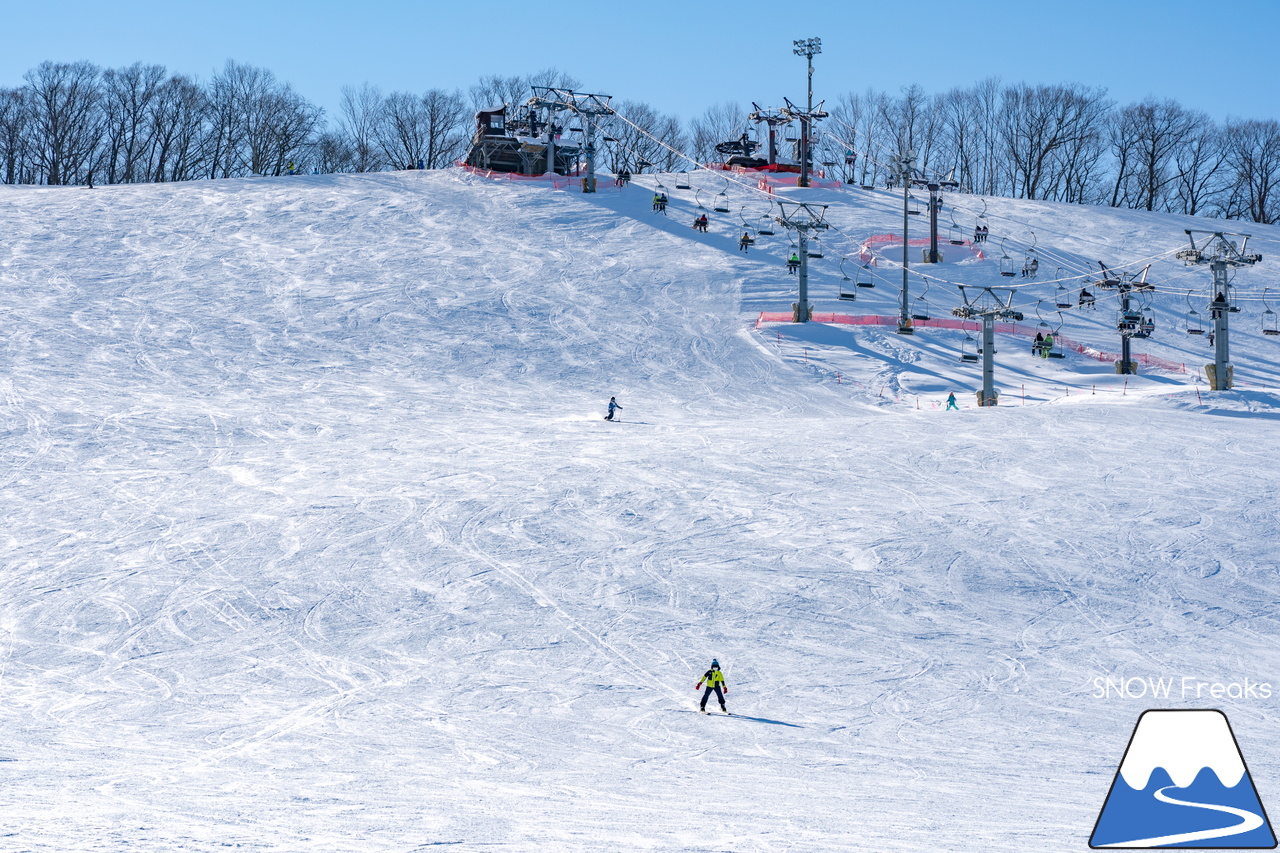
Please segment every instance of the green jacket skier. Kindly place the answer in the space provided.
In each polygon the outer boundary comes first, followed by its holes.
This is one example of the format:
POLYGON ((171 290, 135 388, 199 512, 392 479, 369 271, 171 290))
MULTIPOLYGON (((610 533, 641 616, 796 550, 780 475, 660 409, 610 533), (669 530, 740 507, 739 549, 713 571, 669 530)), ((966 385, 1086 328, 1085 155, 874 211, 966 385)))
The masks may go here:
POLYGON ((728 713, 724 698, 727 693, 727 685, 717 660, 713 659, 711 667, 697 684, 695 689, 701 689, 705 683, 706 687, 700 705, 700 710, 705 714, 707 702, 714 690, 722 711, 728 713))

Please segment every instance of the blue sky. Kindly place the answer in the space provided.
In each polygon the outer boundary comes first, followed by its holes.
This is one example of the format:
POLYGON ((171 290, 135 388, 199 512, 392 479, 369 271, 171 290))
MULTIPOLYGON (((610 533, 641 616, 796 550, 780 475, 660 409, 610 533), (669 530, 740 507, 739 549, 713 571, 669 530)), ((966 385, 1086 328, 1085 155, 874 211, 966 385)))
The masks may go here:
POLYGON ((805 62, 791 53, 793 39, 821 36, 824 51, 815 61, 815 98, 871 87, 895 93, 914 82, 933 93, 995 75, 1009 82, 1047 83, 1072 81, 1104 86, 1123 104, 1151 94, 1204 110, 1214 117, 1280 118, 1280 59, 1273 43, 1280 26, 1280 0, 1012 2, 997 0, 897 3, 840 2, 766 3, 749 0, 709 4, 656 2, 575 4, 495 1, 462 3, 312 0, 305 2, 225 0, 197 4, 151 0, 63 1, 53 21, 45 4, 13 3, 3 16, 5 47, 0 54, 0 86, 18 86, 25 71, 42 61, 84 59, 112 67, 144 61, 206 79, 228 59, 267 67, 333 115, 342 86, 370 82, 386 90, 467 89, 482 73, 521 74, 553 65, 582 79, 584 89, 640 101, 688 119, 717 101, 757 102, 764 106, 804 98, 805 62))

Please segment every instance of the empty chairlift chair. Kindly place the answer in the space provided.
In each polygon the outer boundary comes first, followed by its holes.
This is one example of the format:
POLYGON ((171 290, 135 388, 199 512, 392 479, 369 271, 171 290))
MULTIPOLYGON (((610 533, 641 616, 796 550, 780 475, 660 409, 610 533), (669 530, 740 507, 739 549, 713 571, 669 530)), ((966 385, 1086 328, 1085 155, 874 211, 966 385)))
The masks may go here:
POLYGON ((978 355, 976 341, 967 330, 961 345, 961 350, 959 360, 963 363, 976 363, 978 360, 978 355))
POLYGON ((840 268, 841 278, 839 285, 838 299, 845 301, 855 301, 857 296, 857 284, 847 276, 844 269, 844 265, 846 258, 842 257, 840 261, 840 268))
POLYGON ((927 279, 925 289, 919 296, 914 299, 911 315, 911 319, 915 321, 926 321, 930 319, 929 303, 925 297, 928 291, 929 287, 927 279))
POLYGON ((1062 268, 1058 268, 1054 277, 1060 281, 1056 289, 1055 303, 1055 307, 1059 309, 1068 309, 1073 307, 1070 293, 1061 281, 1063 272, 1062 268))
POLYGON ((676 176, 675 185, 676 189, 684 189, 686 190, 691 188, 689 172, 685 171, 680 171, 676 176))
POLYGON ((730 213, 727 188, 716 195, 713 205, 713 210, 717 212, 724 213, 730 213))
POLYGON ((870 271, 869 263, 864 263, 860 269, 856 272, 855 281, 855 286, 861 288, 875 288, 874 280, 870 271))
POLYGON ((1280 335, 1280 317, 1269 306, 1266 299, 1266 295, 1268 288, 1264 288, 1263 296, 1264 312, 1262 318, 1262 333, 1267 336, 1276 336, 1280 335))
POLYGON ((1001 250, 1002 254, 998 261, 1000 275, 1006 277, 1012 277, 1017 275, 1014 261, 1004 250, 1004 239, 1001 240, 1001 250))

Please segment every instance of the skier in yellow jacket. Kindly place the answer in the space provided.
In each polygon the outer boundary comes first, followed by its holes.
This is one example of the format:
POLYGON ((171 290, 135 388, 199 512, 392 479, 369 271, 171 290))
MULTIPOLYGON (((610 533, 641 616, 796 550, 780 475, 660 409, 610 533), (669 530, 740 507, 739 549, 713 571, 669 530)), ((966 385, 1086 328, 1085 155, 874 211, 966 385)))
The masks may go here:
POLYGON ((722 711, 728 713, 724 698, 728 691, 724 677, 720 670, 718 660, 713 659, 711 667, 697 684, 695 689, 701 689, 705 682, 706 686, 701 702, 700 709, 705 714, 707 701, 714 690, 722 711))

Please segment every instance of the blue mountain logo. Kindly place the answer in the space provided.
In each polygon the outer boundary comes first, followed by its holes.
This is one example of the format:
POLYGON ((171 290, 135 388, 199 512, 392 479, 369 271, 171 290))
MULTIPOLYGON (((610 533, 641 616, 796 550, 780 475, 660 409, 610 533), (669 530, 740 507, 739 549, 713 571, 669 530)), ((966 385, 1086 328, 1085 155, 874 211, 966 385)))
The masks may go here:
POLYGON ((1148 710, 1140 716, 1091 837, 1090 848, 1274 849, 1278 844, 1225 714, 1214 710, 1148 710))

